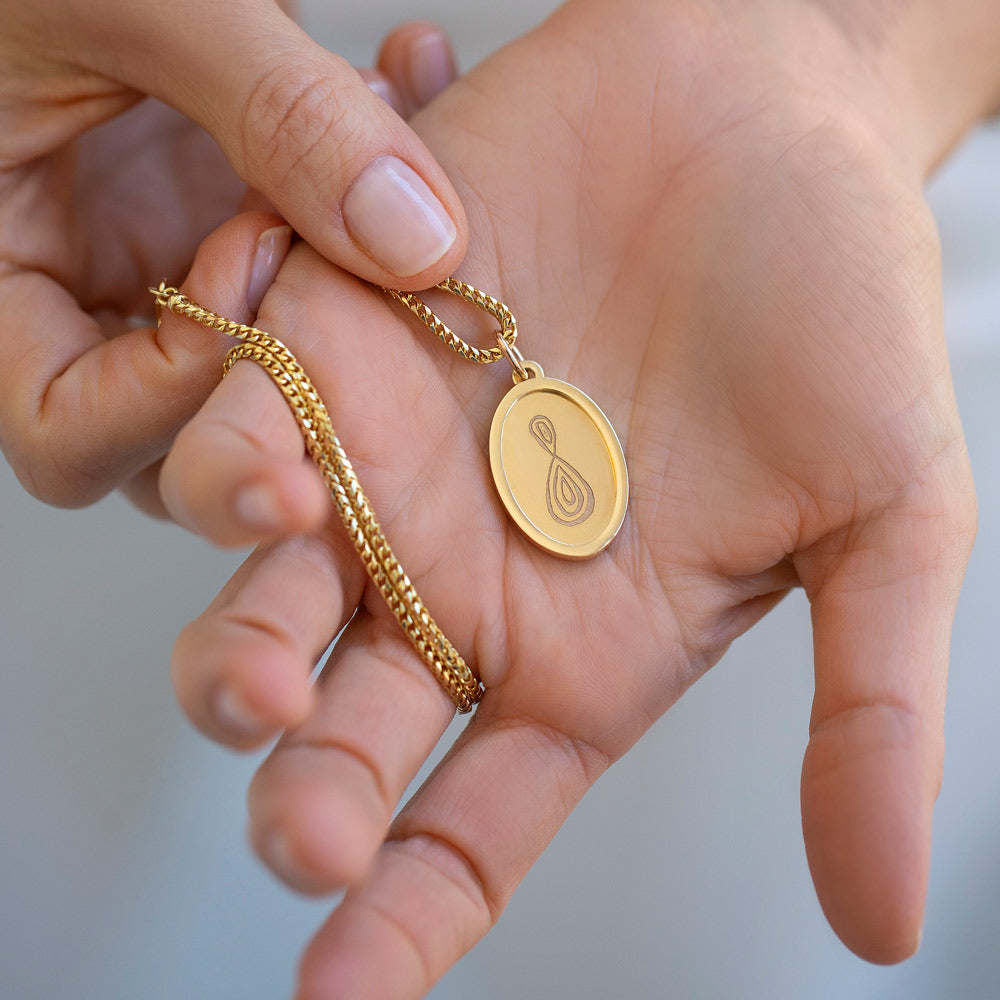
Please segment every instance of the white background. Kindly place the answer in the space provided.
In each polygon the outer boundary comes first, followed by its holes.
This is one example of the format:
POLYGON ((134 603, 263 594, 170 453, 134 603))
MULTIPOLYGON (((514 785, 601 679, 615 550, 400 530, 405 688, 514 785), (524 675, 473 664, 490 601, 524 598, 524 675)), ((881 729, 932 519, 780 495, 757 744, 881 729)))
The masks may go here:
MULTIPOLYGON (((851 956, 829 932, 813 896, 799 833, 798 781, 811 693, 808 607, 794 595, 729 653, 590 794, 527 880, 494 933, 438 985, 434 1000, 585 1000, 675 998, 690 1000, 981 999, 1000 997, 1000 731, 996 722, 1000 688, 995 661, 996 596, 1000 590, 1000 457, 996 441, 1000 371, 1000 130, 976 135, 931 186, 945 251, 947 317, 955 380, 977 478, 982 524, 955 626, 945 784, 939 802, 925 941, 919 957, 891 970, 872 967, 851 956)), ((253 861, 244 842, 244 790, 255 761, 230 755, 199 738, 179 717, 166 676, 166 661, 176 631, 203 607, 237 562, 171 527, 147 521, 114 496, 83 513, 49 510, 23 494, 5 465, 0 470, 0 996, 14 1000, 253 1000, 290 995, 296 955, 327 907, 289 896, 253 861)), ((398 0, 370 2, 343 15, 315 0, 306 9, 307 24, 325 43, 356 61, 366 61, 385 27, 402 16, 431 16, 450 26, 465 66, 531 24, 541 7, 523 0, 487 5, 442 0, 417 8, 398 0)))

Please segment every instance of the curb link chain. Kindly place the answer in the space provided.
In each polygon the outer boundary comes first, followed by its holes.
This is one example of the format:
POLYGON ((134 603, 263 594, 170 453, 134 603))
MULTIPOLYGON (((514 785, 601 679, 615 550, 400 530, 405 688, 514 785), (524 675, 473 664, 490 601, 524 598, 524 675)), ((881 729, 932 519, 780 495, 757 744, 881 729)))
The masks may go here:
POLYGON ((517 328, 515 319, 508 306, 471 285, 452 277, 446 279, 435 287, 440 290, 461 298, 494 317, 500 324, 500 329, 496 331, 498 346, 490 349, 480 349, 464 340, 453 331, 414 293, 385 288, 384 292, 407 308, 451 349, 463 357, 480 364, 488 364, 511 356, 500 344, 505 344, 509 350, 516 350, 517 328))
MULTIPOLYGON (((224 363, 224 375, 240 360, 251 360, 265 370, 281 391, 301 431, 309 455, 320 469, 343 523, 369 575, 416 651, 462 713, 469 712, 485 693, 482 684, 430 615, 390 546, 334 430, 326 406, 296 358, 282 342, 259 329, 235 322, 200 306, 163 281, 158 287, 149 289, 156 299, 158 316, 163 308, 242 341, 231 349, 224 363)), ((442 333, 425 319, 410 301, 414 300, 433 316, 418 298, 407 293, 389 292, 416 313, 453 349, 483 364, 500 358, 499 348, 481 352, 460 339, 438 320, 442 333)), ((470 291, 452 291, 496 316, 502 325, 504 339, 513 346, 517 328, 506 306, 463 283, 454 282, 470 291)))

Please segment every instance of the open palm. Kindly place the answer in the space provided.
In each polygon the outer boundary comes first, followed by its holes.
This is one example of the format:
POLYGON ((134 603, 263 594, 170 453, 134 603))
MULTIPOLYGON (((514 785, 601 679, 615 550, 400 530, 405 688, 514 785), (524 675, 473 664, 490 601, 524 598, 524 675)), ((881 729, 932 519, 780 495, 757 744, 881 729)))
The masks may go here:
MULTIPOLYGON (((173 663, 181 702, 208 733, 243 746, 288 727, 251 789, 254 840, 266 861, 305 892, 352 887, 306 954, 301 995, 417 997, 489 928, 520 879, 592 782, 791 586, 804 585, 813 607, 817 688, 802 787, 804 832, 817 891, 835 929, 861 955, 886 962, 907 956, 918 942, 940 749, 950 619, 975 526, 973 493, 940 330, 934 233, 915 182, 867 127, 815 94, 773 88, 781 68, 754 61, 704 21, 664 22, 651 4, 621 4, 608 24, 599 5, 577 3, 457 83, 414 122, 460 189, 476 235, 460 276, 510 303, 518 318, 524 354, 594 397, 616 427, 629 463, 632 501, 620 536, 589 563, 565 563, 532 547, 507 518, 493 490, 486 447, 491 417, 511 374, 457 358, 386 298, 297 245, 264 302, 258 324, 291 346, 325 397, 338 432, 402 562, 429 608, 488 689, 475 716, 435 774, 393 820, 397 801, 451 718, 451 703, 419 662, 366 578, 338 524, 330 516, 283 400, 255 366, 238 366, 180 438, 164 472, 163 491, 177 518, 226 543, 272 535, 178 644, 173 663), (309 667, 350 618, 318 686, 308 688, 309 667), (233 515, 251 492, 258 525, 233 515)), ((460 305, 446 312, 453 327, 486 329, 460 305)))

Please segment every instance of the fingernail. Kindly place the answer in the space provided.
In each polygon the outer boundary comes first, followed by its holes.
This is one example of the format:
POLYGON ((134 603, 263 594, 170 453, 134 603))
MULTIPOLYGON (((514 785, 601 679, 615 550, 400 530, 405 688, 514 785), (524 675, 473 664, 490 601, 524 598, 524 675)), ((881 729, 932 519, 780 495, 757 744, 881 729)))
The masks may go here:
POLYGON ((292 228, 283 224, 266 230, 258 239, 252 264, 247 294, 247 303, 250 314, 256 314, 266 292, 273 282, 280 267, 288 253, 292 237, 292 228))
POLYGON ((269 532, 282 529, 285 518, 285 514, 276 490, 268 483, 255 483, 243 488, 236 496, 234 503, 234 510, 237 517, 243 525, 250 528, 269 532))
POLYGON ((457 230, 443 206, 420 176, 396 156, 383 156, 370 163, 355 180, 343 201, 343 215, 350 235, 361 248, 379 264, 397 276, 408 277, 419 273, 440 259, 455 241, 457 230))
POLYGON ((242 699, 231 687, 223 686, 215 693, 212 706, 215 717, 227 732, 233 735, 249 739, 258 738, 268 733, 271 727, 245 704, 242 699))
POLYGON ((413 96, 419 108, 428 103, 449 85, 455 78, 456 70, 451 48, 444 34, 438 31, 428 31, 413 42, 410 47, 409 81, 413 96))
POLYGON ((399 114, 404 114, 404 109, 402 99, 396 87, 384 76, 368 73, 361 73, 362 77, 371 91, 399 114))

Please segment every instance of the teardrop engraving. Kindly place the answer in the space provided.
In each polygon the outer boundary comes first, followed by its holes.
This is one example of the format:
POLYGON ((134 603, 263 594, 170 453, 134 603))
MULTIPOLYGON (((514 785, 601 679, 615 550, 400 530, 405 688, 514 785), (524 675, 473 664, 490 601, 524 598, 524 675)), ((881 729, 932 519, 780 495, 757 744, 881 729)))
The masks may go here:
POLYGON ((545 414, 538 414, 529 421, 529 431, 535 439, 551 456, 546 482, 546 503, 549 514, 559 524, 569 527, 580 524, 587 520, 594 510, 595 498, 593 490, 584 477, 557 453, 555 426, 545 414))
POLYGON ((490 465, 499 496, 510 517, 529 540, 551 554, 571 559, 587 559, 600 553, 618 533, 626 514, 628 499, 628 475, 622 448, 607 417, 588 396, 573 385, 542 375, 533 361, 525 363, 532 375, 514 384, 501 401, 494 416, 490 436, 490 465))

